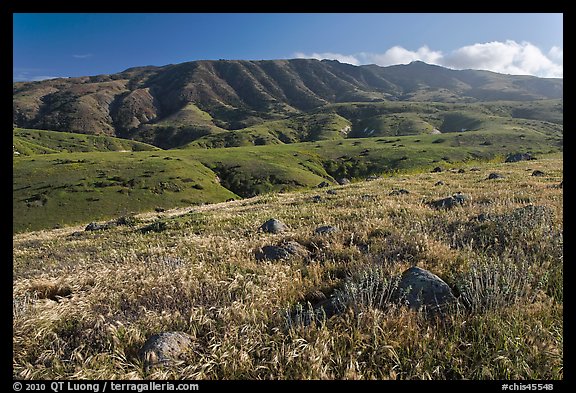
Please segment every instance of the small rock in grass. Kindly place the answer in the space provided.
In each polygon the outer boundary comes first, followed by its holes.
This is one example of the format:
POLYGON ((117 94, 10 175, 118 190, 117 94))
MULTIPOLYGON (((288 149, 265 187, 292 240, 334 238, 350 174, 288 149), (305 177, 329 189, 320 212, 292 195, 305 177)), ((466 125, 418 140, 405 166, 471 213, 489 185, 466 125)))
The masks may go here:
POLYGON ((328 226, 321 226, 315 229, 315 233, 318 234, 326 234, 336 232, 338 231, 338 227, 337 229, 336 227, 327 225, 328 226))
POLYGON ((487 178, 487 180, 492 180, 505 178, 500 174, 496 173, 490 173, 487 178))
POLYGON ((192 343, 192 339, 188 334, 181 332, 162 332, 152 336, 147 340, 139 351, 139 357, 144 363, 145 370, 147 370, 156 365, 167 365, 180 359, 188 350, 192 343))
POLYGON ((273 233, 279 233, 288 230, 288 227, 282 221, 272 218, 271 218, 260 226, 258 229, 264 231, 262 232, 273 233))
POLYGON ((414 266, 402 272, 402 276, 398 286, 398 298, 407 304, 410 309, 419 309, 423 307, 433 310, 441 309, 442 307, 455 301, 456 299, 451 289, 441 278, 427 270, 414 266))
POLYGON ((409 191, 405 189, 397 189, 399 190, 394 190, 388 195, 393 196, 409 194, 409 191))

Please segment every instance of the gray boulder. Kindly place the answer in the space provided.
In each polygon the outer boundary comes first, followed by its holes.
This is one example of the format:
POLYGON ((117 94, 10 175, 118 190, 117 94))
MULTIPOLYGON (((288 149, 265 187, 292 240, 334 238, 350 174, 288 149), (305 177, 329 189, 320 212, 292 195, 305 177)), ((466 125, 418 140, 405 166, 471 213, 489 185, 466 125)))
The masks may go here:
POLYGON ((427 202, 429 206, 436 209, 450 209, 454 207, 459 205, 463 205, 468 199, 468 198, 465 194, 457 193, 452 196, 431 202, 427 202))
POLYGON ((335 190, 329 189, 331 190, 327 190, 326 193, 332 195, 337 195, 337 192, 335 190))
POLYGON ((439 166, 435 167, 432 171, 432 173, 438 173, 443 171, 443 169, 439 166))
POLYGON ((145 369, 147 370, 156 365, 167 365, 182 358, 182 357, 189 349, 192 344, 192 339, 188 334, 181 332, 162 332, 152 336, 147 340, 139 351, 139 358, 143 361, 145 369))
POLYGON ((317 185, 317 188, 322 188, 327 187, 331 186, 329 185, 331 184, 325 181, 322 182, 317 185))
POLYGON ((412 309, 418 309, 425 307, 429 310, 436 311, 457 300, 456 299, 450 288, 441 278, 427 270, 414 266, 403 272, 398 287, 398 299, 406 304, 412 309))
POLYGON ((85 227, 85 231, 94 231, 107 229, 109 227, 105 224, 99 224, 95 222, 91 222, 85 227))
POLYGON ((446 184, 442 181, 438 181, 433 185, 435 186, 439 186, 444 185, 446 184))
POLYGON ((351 183, 351 181, 347 178, 341 178, 337 180, 338 184, 341 185, 346 185, 351 183))
POLYGON ((264 231, 262 232, 273 233, 279 233, 288 230, 288 227, 282 221, 272 218, 271 218, 260 226, 258 229, 264 231))
POLYGON ((545 176, 545 173, 542 171, 538 170, 534 170, 531 175, 532 176, 536 176, 540 177, 541 176, 545 176))
POLYGON ((393 196, 409 194, 409 191, 405 189, 396 189, 398 190, 394 190, 388 195, 393 196))
POLYGON ((262 261, 267 260, 271 261, 284 260, 288 259, 292 257, 301 257, 303 258, 309 255, 309 251, 303 246, 299 243, 295 241, 285 241, 278 245, 268 245, 263 247, 256 252, 255 256, 258 261, 262 261))
POLYGON ((535 160, 535 156, 534 158, 531 153, 514 153, 516 154, 512 154, 508 155, 505 161, 506 163, 510 163, 528 160, 535 160))
POLYGON ((487 178, 487 180, 492 180, 505 178, 500 174, 496 173, 490 173, 487 178))
POLYGON ((338 227, 337 229, 336 227, 327 225, 328 226, 321 226, 315 229, 315 233, 318 234, 326 234, 336 232, 338 231, 338 227))

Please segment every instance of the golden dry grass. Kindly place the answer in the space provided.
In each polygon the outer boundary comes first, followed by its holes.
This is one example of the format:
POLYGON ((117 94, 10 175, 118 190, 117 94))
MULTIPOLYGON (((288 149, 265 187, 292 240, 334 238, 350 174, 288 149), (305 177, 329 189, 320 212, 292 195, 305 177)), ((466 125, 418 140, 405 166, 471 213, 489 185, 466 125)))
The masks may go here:
POLYGON ((19 379, 485 379, 563 379, 563 302, 562 273, 563 193, 556 185, 562 180, 562 156, 553 156, 529 162, 476 164, 478 171, 430 173, 418 173, 335 187, 338 195, 329 195, 322 189, 283 194, 270 194, 244 200, 136 216, 136 226, 121 225, 104 231, 82 232, 83 226, 20 234, 13 236, 13 377, 19 379), (295 305, 343 291, 364 276, 393 277, 414 264, 434 272, 459 291, 470 283, 475 296, 495 299, 495 303, 458 308, 442 319, 433 319, 393 304, 377 305, 365 300, 322 323, 307 326, 291 323, 288 316, 295 305), (184 331, 195 341, 186 358, 179 364, 146 372, 136 354, 149 335, 163 331, 184 331), (549 220, 531 221, 520 228, 482 226, 473 220, 479 213, 502 217, 525 205, 546 206, 552 215, 549 220), (311 251, 310 259, 258 262, 253 255, 260 247, 286 239, 298 241, 311 251), (448 196, 459 190, 470 197, 466 204, 447 211, 430 209, 424 202, 448 196), (284 221, 291 229, 282 234, 263 234, 256 229, 271 216, 284 221), (313 234, 319 225, 336 225, 340 231, 326 236, 313 234), (139 229, 160 219, 166 224, 161 231, 142 233, 139 229), (500 287, 507 277, 521 283, 504 293, 500 287), (390 196, 390 191, 401 188, 411 191, 408 195, 390 196), (506 176, 501 180, 484 180, 493 171, 506 176), (547 173, 542 177, 530 176, 535 168, 547 173), (322 195, 322 202, 313 203, 313 195, 322 195), (433 186, 440 179, 447 184, 433 186))

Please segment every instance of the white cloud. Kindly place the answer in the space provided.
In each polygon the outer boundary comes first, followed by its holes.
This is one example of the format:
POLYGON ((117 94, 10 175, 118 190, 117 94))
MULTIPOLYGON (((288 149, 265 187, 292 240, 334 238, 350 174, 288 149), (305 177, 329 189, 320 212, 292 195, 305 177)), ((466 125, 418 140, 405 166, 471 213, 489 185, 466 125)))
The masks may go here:
POLYGON ((317 53, 313 53, 309 55, 305 54, 301 52, 296 52, 294 55, 295 58, 309 58, 316 59, 320 60, 325 59, 337 60, 342 63, 346 63, 354 65, 358 65, 360 64, 357 58, 353 56, 345 55, 329 52, 317 53))
POLYGON ((414 51, 409 50, 399 46, 395 46, 380 54, 363 52, 348 55, 336 53, 314 53, 309 55, 299 52, 294 55, 299 58, 332 59, 355 65, 366 64, 376 64, 382 66, 386 66, 398 64, 405 64, 418 60, 431 64, 435 64, 454 69, 474 69, 487 70, 500 73, 519 75, 533 75, 543 77, 563 77, 563 48, 553 46, 546 55, 539 48, 528 42, 518 43, 510 39, 504 42, 497 42, 479 43, 459 48, 447 54, 431 49, 427 46, 423 46, 414 51))
MULTIPOLYGON (((451 53, 442 60, 442 64, 449 67, 459 69, 467 68, 488 70, 500 73, 522 75, 534 75, 546 77, 562 77, 563 71, 563 66, 553 61, 553 56, 547 56, 537 47, 530 43, 526 42, 518 43, 511 40, 504 42, 492 42, 472 45, 463 47, 456 50, 451 53)), ((562 49, 555 47, 551 55, 558 56, 562 49)))
POLYGON ((385 66, 399 64, 407 64, 413 61, 420 60, 432 64, 438 64, 438 62, 442 57, 442 52, 430 50, 427 46, 422 46, 416 51, 411 51, 399 46, 394 46, 382 54, 368 53, 360 53, 359 57, 363 59, 368 63, 373 63, 381 66, 385 66))
POLYGON ((553 46, 548 53, 548 57, 552 60, 561 63, 563 63, 563 48, 553 46))

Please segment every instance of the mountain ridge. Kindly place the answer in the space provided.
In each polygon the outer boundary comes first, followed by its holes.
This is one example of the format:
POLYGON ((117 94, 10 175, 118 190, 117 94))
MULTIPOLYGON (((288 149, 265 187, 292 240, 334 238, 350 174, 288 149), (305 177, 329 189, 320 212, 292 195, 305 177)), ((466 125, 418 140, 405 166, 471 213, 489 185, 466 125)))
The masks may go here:
POLYGON ((385 67, 374 65, 355 66, 333 60, 288 59, 284 60, 201 60, 163 66, 131 67, 119 73, 47 80, 38 82, 17 82, 13 84, 13 125, 17 127, 65 131, 87 134, 101 134, 150 142, 175 138, 178 143, 165 143, 167 147, 186 144, 204 136, 252 127, 268 121, 287 119, 292 116, 305 114, 331 104, 366 102, 426 102, 471 103, 487 101, 525 101, 563 98, 563 79, 507 75, 475 70, 454 70, 421 62, 385 67))

